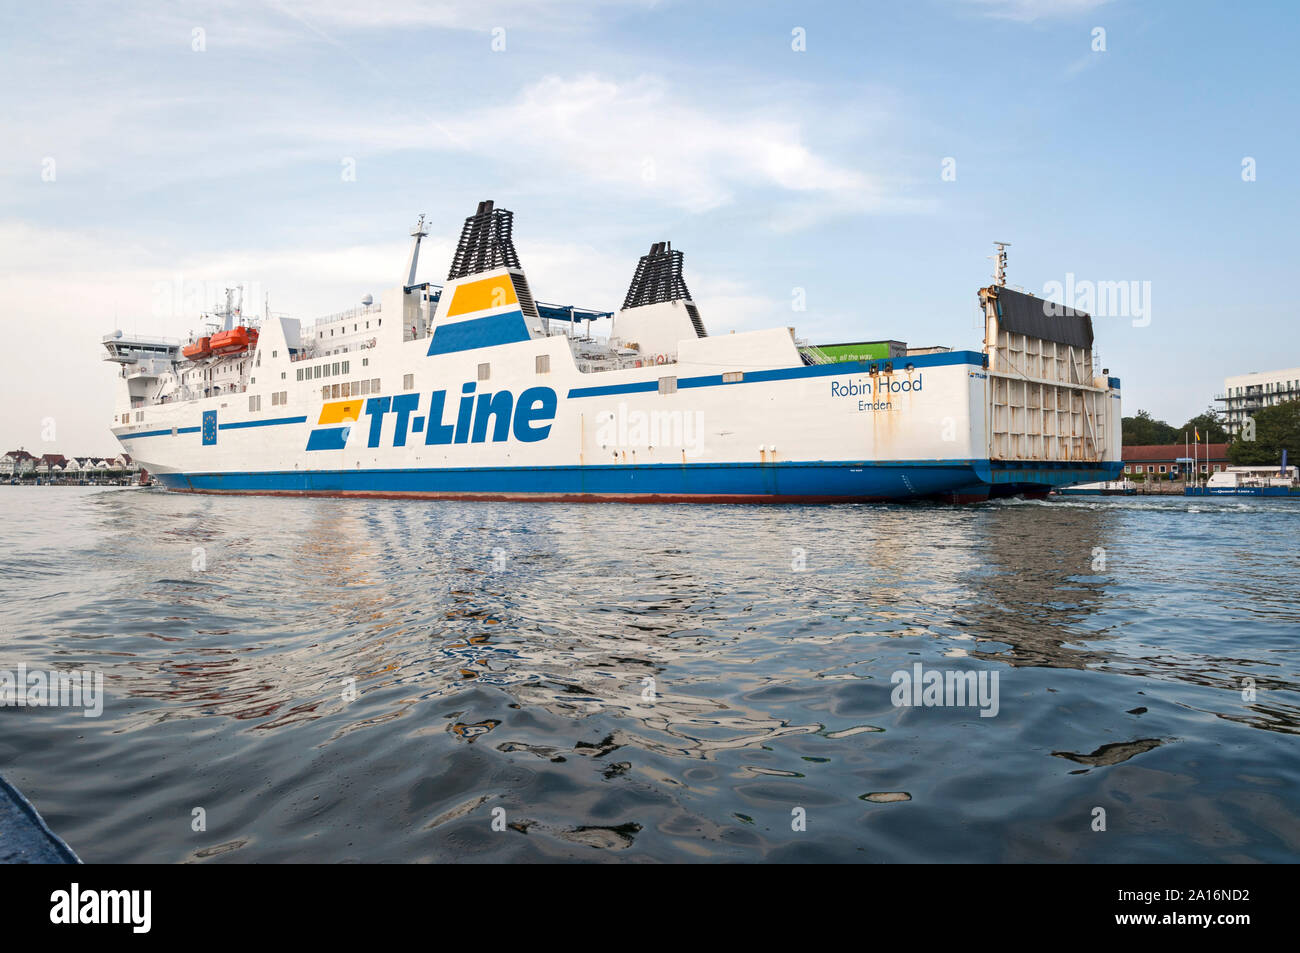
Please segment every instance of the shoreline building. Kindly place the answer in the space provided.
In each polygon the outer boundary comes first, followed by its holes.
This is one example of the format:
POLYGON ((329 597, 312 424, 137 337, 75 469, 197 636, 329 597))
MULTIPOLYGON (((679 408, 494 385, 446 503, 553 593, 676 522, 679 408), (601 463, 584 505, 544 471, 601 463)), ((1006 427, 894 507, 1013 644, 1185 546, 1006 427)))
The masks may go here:
POLYGON ((1300 398, 1300 366, 1286 369, 1248 373, 1224 378, 1224 393, 1216 396, 1215 400, 1224 404, 1225 428, 1234 438, 1240 430, 1245 418, 1261 408, 1300 398))
POLYGON ((1182 462, 1194 454, 1197 458, 1197 469, 1202 476, 1226 470, 1230 464, 1227 455, 1228 443, 1206 443, 1186 445, 1179 443, 1167 445, 1142 445, 1124 446, 1122 451, 1123 471, 1126 476, 1141 474, 1148 480, 1187 478, 1184 469, 1189 469, 1191 465, 1182 462))

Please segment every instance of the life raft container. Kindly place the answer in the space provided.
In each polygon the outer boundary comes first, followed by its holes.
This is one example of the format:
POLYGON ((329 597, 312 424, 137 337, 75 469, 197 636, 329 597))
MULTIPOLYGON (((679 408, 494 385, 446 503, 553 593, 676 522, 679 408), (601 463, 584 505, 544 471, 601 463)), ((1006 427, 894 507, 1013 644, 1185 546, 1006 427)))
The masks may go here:
POLYGON ((213 353, 220 354, 227 354, 240 352, 256 345, 259 333, 256 329, 240 326, 230 330, 219 332, 211 337, 210 345, 213 353))
POLYGON ((187 359, 194 361, 209 356, 212 352, 210 338, 205 336, 183 347, 182 352, 187 359))

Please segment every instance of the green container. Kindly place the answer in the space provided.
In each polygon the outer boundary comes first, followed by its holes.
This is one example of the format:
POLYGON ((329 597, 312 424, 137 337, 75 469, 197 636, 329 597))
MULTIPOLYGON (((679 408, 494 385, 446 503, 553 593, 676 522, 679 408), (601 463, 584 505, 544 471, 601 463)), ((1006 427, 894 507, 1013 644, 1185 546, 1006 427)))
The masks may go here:
POLYGON ((907 348, 904 342, 886 340, 882 341, 847 343, 814 346, 816 350, 834 362, 853 362, 905 357, 907 353, 907 348))

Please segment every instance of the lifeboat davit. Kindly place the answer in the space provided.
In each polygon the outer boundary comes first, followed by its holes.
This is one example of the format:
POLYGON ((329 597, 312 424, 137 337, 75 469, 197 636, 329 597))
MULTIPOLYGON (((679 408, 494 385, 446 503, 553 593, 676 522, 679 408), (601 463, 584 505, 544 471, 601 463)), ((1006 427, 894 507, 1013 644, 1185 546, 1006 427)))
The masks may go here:
POLYGON ((210 342, 212 354, 230 354, 244 351, 256 345, 259 333, 257 329, 240 326, 230 330, 219 332, 213 335, 210 342))
POLYGON ((211 343, 209 337, 203 337, 183 347, 182 352, 185 357, 192 361, 206 357, 212 353, 211 343))

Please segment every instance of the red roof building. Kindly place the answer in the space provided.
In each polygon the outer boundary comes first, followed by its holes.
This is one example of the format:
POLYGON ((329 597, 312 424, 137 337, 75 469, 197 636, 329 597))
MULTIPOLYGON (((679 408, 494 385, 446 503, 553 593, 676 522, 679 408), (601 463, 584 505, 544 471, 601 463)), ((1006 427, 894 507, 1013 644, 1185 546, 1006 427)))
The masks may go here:
POLYGON ((1203 474, 1222 471, 1229 465, 1227 454, 1228 443, 1193 444, 1187 445, 1182 444, 1166 445, 1140 445, 1123 447, 1122 456, 1125 474, 1146 474, 1148 478, 1180 474, 1189 464, 1180 463, 1181 458, 1197 457, 1197 469, 1203 474))

